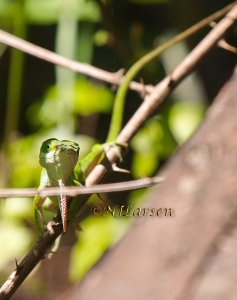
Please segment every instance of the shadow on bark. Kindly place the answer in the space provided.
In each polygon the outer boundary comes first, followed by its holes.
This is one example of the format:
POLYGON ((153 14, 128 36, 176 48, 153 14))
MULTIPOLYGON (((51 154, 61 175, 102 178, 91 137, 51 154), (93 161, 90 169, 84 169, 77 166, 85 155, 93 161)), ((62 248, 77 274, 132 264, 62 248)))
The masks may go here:
POLYGON ((101 299, 105 300, 116 299, 167 299, 171 300, 198 299, 234 299, 237 291, 236 281, 237 273, 237 231, 236 227, 237 211, 237 68, 232 78, 219 93, 209 110, 202 125, 190 140, 184 145, 180 149, 163 170, 166 180, 161 186, 152 190, 143 206, 151 208, 162 208, 169 207, 174 210, 174 217, 140 217, 122 241, 116 246, 90 271, 82 282, 67 293, 67 299, 101 299))

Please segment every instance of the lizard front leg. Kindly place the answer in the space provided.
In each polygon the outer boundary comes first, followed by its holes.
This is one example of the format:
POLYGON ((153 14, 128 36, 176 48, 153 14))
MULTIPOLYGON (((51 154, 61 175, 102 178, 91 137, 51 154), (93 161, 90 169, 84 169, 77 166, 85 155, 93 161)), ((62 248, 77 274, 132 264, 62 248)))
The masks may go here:
POLYGON ((33 204, 34 210, 35 219, 37 228, 40 233, 42 233, 44 229, 43 220, 43 212, 42 207, 45 200, 45 198, 43 198, 38 195, 37 194, 34 198, 33 204))

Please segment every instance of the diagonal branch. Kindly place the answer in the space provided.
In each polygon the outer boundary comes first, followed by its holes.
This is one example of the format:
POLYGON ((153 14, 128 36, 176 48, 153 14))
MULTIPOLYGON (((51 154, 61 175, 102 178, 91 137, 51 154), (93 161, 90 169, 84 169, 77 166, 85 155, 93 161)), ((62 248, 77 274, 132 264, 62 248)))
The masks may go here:
MULTIPOLYGON (((181 81, 184 78, 197 66, 200 61, 217 43, 225 34, 231 26, 235 24, 237 17, 237 4, 232 9, 199 44, 175 69, 175 70, 157 85, 154 90, 146 99, 138 109, 119 135, 117 141, 120 143, 129 142, 134 135, 147 119, 156 109, 161 102, 166 98, 181 81)), ((51 231, 46 231, 37 243, 26 256, 17 266, 16 270, 12 273, 0 290, 0 299, 9 299, 37 264, 45 255, 56 239, 62 232, 62 228, 60 224, 56 224, 51 231)), ((107 171, 104 163, 96 166, 87 179, 86 185, 90 186, 97 183, 107 171)), ((117 160, 117 153, 112 149, 108 151, 106 159, 107 158, 111 163, 117 160)), ((82 206, 87 199, 83 197, 81 204, 82 206)), ((55 220, 56 221, 60 219, 60 215, 58 215, 55 220)))
MULTIPOLYGON (((155 86, 154 90, 150 95, 146 96, 145 101, 140 106, 118 136, 117 141, 119 143, 127 143, 131 140, 138 130, 167 96, 169 96, 174 89, 183 79, 189 75, 202 59, 218 42, 235 23, 237 18, 237 3, 232 9, 211 31, 186 57, 173 71, 172 73, 167 76, 159 83, 155 86)), ((93 185, 101 179, 107 171, 105 167, 101 164, 96 166, 92 173, 88 177, 86 181, 87 186, 93 185)), ((114 162, 117 158, 116 152, 112 148, 107 154, 108 161, 114 162)))
POLYGON ((236 120, 237 110, 237 64, 231 79, 224 84, 208 111, 202 124, 191 139, 177 151, 174 158, 166 164, 163 170, 167 177, 165 183, 159 188, 153 190, 145 200, 145 207, 172 207, 173 218, 145 217, 136 220, 127 234, 88 272, 81 282, 75 285, 64 294, 64 298, 86 300, 109 299, 138 300, 154 299, 173 300, 236 299, 237 289, 236 283, 237 271, 237 224, 236 220, 237 206, 237 134, 237 124, 236 120))
POLYGON ((225 7, 203 19, 175 36, 148 53, 135 62, 128 70, 125 75, 123 80, 118 89, 115 97, 112 116, 111 122, 107 139, 108 142, 115 140, 121 129, 123 113, 126 96, 130 83, 141 70, 143 68, 162 53, 175 44, 185 39, 186 39, 206 26, 209 25, 215 20, 223 16, 234 6, 236 2, 233 2, 225 7))
MULTIPOLYGON (((80 62, 66 58, 56 53, 33 44, 15 36, 0 29, 0 42, 4 44, 17 49, 48 62, 55 64, 68 69, 72 71, 80 73, 88 76, 111 84, 117 86, 122 82, 123 78, 122 74, 124 70, 120 70, 114 73, 103 70, 85 63, 80 62)), ((154 86, 150 85, 145 86, 142 84, 134 81, 130 83, 130 88, 141 93, 147 92, 148 93, 152 92, 154 86)))

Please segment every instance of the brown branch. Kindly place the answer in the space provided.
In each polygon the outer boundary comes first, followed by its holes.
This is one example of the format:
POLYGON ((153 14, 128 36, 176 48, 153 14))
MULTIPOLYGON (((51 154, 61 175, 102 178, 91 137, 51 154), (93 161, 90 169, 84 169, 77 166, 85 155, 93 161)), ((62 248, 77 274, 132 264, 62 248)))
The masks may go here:
POLYGON ((174 212, 174 217, 146 216, 140 217, 121 241, 106 253, 102 260, 92 268, 79 284, 75 286, 58 299, 104 300, 117 299, 130 300, 161 299, 168 300, 235 299, 237 292, 236 278, 237 274, 237 224, 236 220, 237 208, 237 124, 236 120, 237 110, 237 64, 234 75, 223 87, 206 115, 205 119, 193 137, 179 149, 172 160, 168 163, 163 171, 166 175, 166 180, 161 187, 153 190, 145 200, 145 207, 171 207, 174 212))
POLYGON ((25 257, 17 266, 16 268, 9 277, 7 281, 3 285, 0 290, 0 299, 9 299, 24 280, 39 262, 44 259, 48 252, 58 236, 62 233, 61 226, 54 226, 53 232, 47 231, 37 242, 29 253, 25 257))
POLYGON ((45 188, 40 190, 36 188, 4 188, 0 189, 0 198, 23 197, 32 197, 38 195, 41 197, 53 196, 57 196, 62 193, 67 196, 74 197, 78 195, 86 195, 100 193, 106 193, 126 191, 144 188, 153 186, 160 183, 164 181, 164 179, 160 177, 154 177, 150 178, 145 178, 123 182, 106 184, 102 184, 94 185, 90 187, 68 186, 62 188, 56 187, 45 188))
MULTIPOLYGON (((224 35, 231 26, 235 23, 237 16, 237 4, 215 27, 186 58, 186 59, 177 66, 175 70, 160 83, 156 86, 154 91, 149 95, 124 128, 117 139, 119 143, 129 142, 139 128, 154 111, 163 100, 170 94, 177 84, 193 70, 204 56, 209 52, 224 35)), ((52 245, 55 240, 62 231, 61 224, 57 224, 53 227, 53 231, 47 231, 39 241, 27 255, 18 266, 17 270, 12 273, 9 278, 0 290, 0 299, 9 299, 10 297, 16 290, 41 259, 42 259, 47 251, 52 245)), ((86 183, 87 187, 96 184, 107 171, 106 166, 103 164, 96 166, 87 179, 86 183)), ((117 158, 117 153, 112 149, 108 151, 106 159, 113 163, 117 158)), ((59 214, 55 220, 59 220, 60 216, 59 214)), ((86 198, 84 198, 81 204, 82 206, 86 198)))
MULTIPOLYGON (((137 110, 133 116, 120 133, 117 139, 117 143, 128 143, 142 125, 157 108, 160 104, 186 76, 188 76, 193 69, 197 66, 202 59, 218 42, 236 21, 237 17, 237 4, 231 10, 211 31, 186 57, 173 71, 170 75, 166 76, 162 81, 155 86, 154 91, 150 95, 146 96, 145 100, 137 110)), ((88 177, 86 181, 86 185, 89 186, 94 184, 102 178, 106 172, 106 168, 102 165, 98 165, 88 177)), ((114 162, 117 158, 116 152, 112 148, 106 155, 110 162, 114 162)))
MULTIPOLYGON (((12 47, 39 58, 43 60, 60 66, 87 76, 118 86, 122 82, 123 78, 122 73, 122 69, 114 73, 108 72, 85 63, 81 63, 64 57, 60 55, 48 50, 33 44, 15 36, 0 29, 0 42, 4 44, 12 47)), ((130 85, 131 89, 139 92, 140 93, 145 92, 150 93, 153 89, 153 85, 148 85, 144 86, 143 84, 133 81, 130 85)))

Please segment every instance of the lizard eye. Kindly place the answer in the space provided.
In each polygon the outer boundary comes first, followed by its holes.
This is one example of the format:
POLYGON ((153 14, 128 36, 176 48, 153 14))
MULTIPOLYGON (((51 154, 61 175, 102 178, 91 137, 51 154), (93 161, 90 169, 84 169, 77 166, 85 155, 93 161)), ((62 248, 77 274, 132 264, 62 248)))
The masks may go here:
POLYGON ((49 144, 47 145, 46 146, 46 150, 48 153, 51 149, 49 144))

